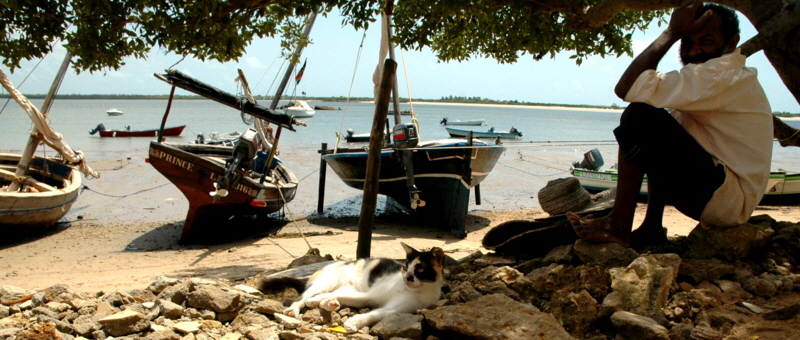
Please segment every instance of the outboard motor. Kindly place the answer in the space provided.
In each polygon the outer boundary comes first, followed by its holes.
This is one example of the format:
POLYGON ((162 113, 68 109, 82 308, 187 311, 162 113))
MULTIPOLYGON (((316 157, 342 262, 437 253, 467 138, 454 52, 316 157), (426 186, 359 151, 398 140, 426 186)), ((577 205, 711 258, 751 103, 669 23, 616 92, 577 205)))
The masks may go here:
POLYGON ((215 203, 221 198, 227 196, 228 192, 228 188, 236 184, 240 178, 240 176, 237 171, 240 168, 249 169, 256 154, 257 149, 254 142, 257 132, 252 129, 248 129, 237 141, 233 149, 233 154, 230 160, 226 165, 225 175, 218 178, 215 184, 216 191, 210 193, 214 198, 215 203))
POLYGON ((196 137, 196 139, 195 143, 198 144, 203 144, 205 143, 205 139, 204 134, 203 132, 199 132, 196 137))
POLYGON ((440 122, 441 125, 447 125, 448 118, 446 117, 444 117, 440 122))
POLYGON ((580 168, 595 171, 599 170, 602 165, 604 165, 604 161, 600 152, 597 148, 592 149, 584 154, 584 159, 580 162, 573 162, 573 168, 580 168))
MULTIPOLYGON (((414 179, 413 150, 397 150, 401 155, 404 168, 405 167, 407 178, 407 184, 411 208, 414 209, 425 206, 426 202, 419 198, 420 190, 415 186, 414 179)), ((402 123, 394 126, 392 133, 392 137, 397 148, 407 149, 417 147, 419 140, 416 126, 412 123, 402 123)))
POLYGON ((102 123, 100 124, 99 124, 93 129, 89 131, 90 135, 93 135, 100 131, 106 131, 106 129, 102 123))

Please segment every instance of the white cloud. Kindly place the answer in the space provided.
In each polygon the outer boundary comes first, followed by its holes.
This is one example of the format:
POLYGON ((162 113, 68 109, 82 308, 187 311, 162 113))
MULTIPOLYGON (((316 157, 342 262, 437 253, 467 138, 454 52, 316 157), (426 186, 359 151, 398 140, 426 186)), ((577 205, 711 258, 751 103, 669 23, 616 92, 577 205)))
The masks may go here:
POLYGON ((577 80, 572 80, 570 83, 574 89, 583 89, 583 86, 581 82, 577 80))

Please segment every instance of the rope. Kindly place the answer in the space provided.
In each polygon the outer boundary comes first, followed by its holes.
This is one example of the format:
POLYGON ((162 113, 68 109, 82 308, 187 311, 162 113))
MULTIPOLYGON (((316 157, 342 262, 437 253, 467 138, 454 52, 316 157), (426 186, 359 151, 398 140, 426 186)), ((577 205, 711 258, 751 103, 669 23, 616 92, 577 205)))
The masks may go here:
POLYGON ((416 117, 415 112, 413 108, 413 103, 407 71, 406 63, 404 55, 404 52, 401 48, 401 57, 403 64, 403 68, 405 79, 408 95, 409 104, 411 117, 412 117, 411 122, 415 125, 417 132, 417 137, 422 140, 420 129, 420 124, 416 117))
POLYGON ((173 68, 180 63, 185 60, 186 56, 185 54, 181 59, 169 67, 169 69, 172 69, 173 68))
POLYGON ((82 189, 92 191, 96 193, 97 194, 108 197, 118 198, 122 198, 138 194, 144 192, 152 190, 171 184, 172 183, 166 183, 161 185, 147 189, 144 189, 130 194, 124 195, 111 195, 102 193, 88 187, 88 186, 84 185, 83 184, 82 189))
POLYGON ((292 223, 297 229, 300 234, 303 238, 307 245, 309 249, 313 249, 308 240, 302 231, 294 218, 294 215, 289 208, 282 191, 282 186, 278 185, 276 185, 278 189, 278 191, 284 204, 283 205, 287 212, 290 220, 292 223))
MULTIPOLYGON (((19 84, 18 87, 21 87, 30 76, 43 61, 44 59, 43 57, 33 68, 19 84)), ((0 114, 2 114, 2 113, 7 106, 10 101, 10 100, 14 97, 10 96, 9 97, 4 105, 0 110, 0 114)))
POLYGON ((346 101, 345 108, 343 112, 341 124, 337 134, 336 143, 334 144, 334 148, 333 153, 336 154, 338 149, 338 145, 341 140, 343 126, 349 106, 350 98, 356 75, 358 66, 360 62, 360 58, 363 50, 363 45, 366 35, 366 29, 363 34, 354 68, 353 77, 352 75, 350 87, 348 91, 348 95, 346 101))

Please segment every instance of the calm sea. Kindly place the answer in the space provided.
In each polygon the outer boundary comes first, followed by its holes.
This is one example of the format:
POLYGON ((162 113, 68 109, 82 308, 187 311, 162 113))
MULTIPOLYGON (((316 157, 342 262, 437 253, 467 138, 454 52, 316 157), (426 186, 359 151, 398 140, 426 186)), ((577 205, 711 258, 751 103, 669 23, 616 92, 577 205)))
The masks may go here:
MULTIPOLYGON (((613 164, 616 148, 614 144, 600 142, 613 140, 612 130, 618 124, 619 113, 608 110, 589 111, 585 110, 528 108, 495 106, 449 105, 417 103, 413 107, 421 124, 420 135, 423 140, 448 138, 443 126, 439 124, 443 117, 453 120, 485 119, 488 125, 473 129, 486 131, 490 128, 507 131, 513 126, 525 135, 517 142, 507 142, 510 151, 504 157, 529 154, 532 159, 545 158, 545 152, 557 150, 566 153, 563 165, 551 164, 552 168, 567 168, 570 161, 579 161, 583 152, 594 147, 595 143, 581 144, 574 141, 596 141, 607 160, 607 164, 613 164)), ((132 130, 154 129, 158 127, 166 108, 167 100, 56 100, 50 114, 51 124, 55 130, 61 133, 72 148, 83 151, 90 161, 114 158, 129 151, 139 153, 147 148, 150 138, 101 138, 87 132, 102 122, 107 129, 124 129, 125 125, 131 125, 132 130), (108 116, 105 111, 113 107, 125 113, 121 116, 108 116)), ((322 143, 328 143, 332 149, 337 131, 344 133, 349 127, 357 133, 370 132, 374 108, 371 103, 320 102, 312 101, 311 105, 328 106, 342 110, 318 110, 313 118, 307 119, 308 127, 298 126, 296 132, 284 130, 280 143, 285 153, 294 148, 317 151, 322 143)), ((203 100, 178 100, 173 103, 166 126, 187 125, 181 137, 169 137, 175 141, 194 141, 198 133, 205 133, 207 139, 211 132, 226 133, 234 131, 242 132, 247 128, 237 111, 215 102, 203 100)), ((19 153, 25 144, 32 125, 22 109, 12 100, 0 115, 0 151, 19 153)), ((800 171, 800 148, 782 148, 775 142, 772 170, 800 171)), ((680 159, 664 165, 680 169, 680 159)), ((800 121, 789 121, 790 126, 800 127, 800 121)), ((43 100, 32 100, 38 108, 43 100)), ((403 104, 401 110, 407 110, 409 105, 403 104)), ((403 116, 404 121, 410 121, 409 116, 403 116)), ((340 146, 346 146, 346 142, 340 142, 340 146)))

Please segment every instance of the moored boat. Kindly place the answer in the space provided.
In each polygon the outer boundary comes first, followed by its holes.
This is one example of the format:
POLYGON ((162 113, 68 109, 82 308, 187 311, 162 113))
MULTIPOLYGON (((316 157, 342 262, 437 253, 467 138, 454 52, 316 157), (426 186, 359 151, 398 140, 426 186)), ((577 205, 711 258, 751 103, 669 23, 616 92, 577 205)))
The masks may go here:
MULTIPOLYGON (((270 228, 269 232, 277 231, 279 227, 274 223, 270 224, 268 215, 278 211, 293 200, 297 189, 298 181, 294 174, 275 157, 275 149, 264 132, 266 128, 259 128, 259 132, 249 129, 238 138, 233 146, 190 143, 172 143, 158 139, 150 143, 148 162, 175 185, 189 201, 189 207, 184 224, 180 242, 185 243, 217 236, 225 229, 229 231, 242 221, 260 228, 270 228)), ((278 125, 276 144, 283 128, 294 130, 293 125, 305 125, 293 117, 272 110, 208 85, 172 69, 165 74, 155 74, 156 77, 172 85, 178 87, 226 105, 240 112, 254 116, 257 128, 269 123, 278 125)), ((162 120, 162 131, 169 113, 169 108, 162 120)), ((240 71, 240 79, 245 87, 246 81, 240 71)), ((173 98, 171 94, 167 108, 172 104, 173 98)), ((277 106, 278 99, 273 100, 273 106, 277 106)))
POLYGON ((445 125, 456 125, 477 126, 486 125, 485 119, 463 120, 450 120, 446 117, 444 117, 440 123, 440 124, 445 125))
MULTIPOLYGON (((94 129, 90 131, 90 135, 93 135, 99 132, 100 137, 155 137, 158 135, 159 129, 142 130, 131 130, 130 125, 126 125, 126 130, 107 130, 103 124, 101 123, 94 129)), ((181 125, 179 126, 165 128, 163 132, 162 136, 180 136, 186 126, 187 125, 181 125)))
POLYGON ((112 108, 106 111, 106 113, 110 116, 119 116, 123 115, 123 112, 115 108, 112 108))
POLYGON ((459 129, 446 127, 445 129, 451 137, 467 137, 471 133, 474 138, 497 138, 497 137, 505 139, 517 139, 523 135, 522 133, 512 126, 509 131, 495 131, 493 127, 486 131, 476 131, 468 129, 459 129))
MULTIPOLYGON (((34 157, 30 163, 28 175, 21 180, 21 190, 16 192, 7 192, 0 189, 0 225, 35 226, 46 226, 54 224, 66 214, 77 200, 82 184, 80 173, 75 169, 65 164, 62 159, 34 157)), ((16 179, 15 171, 22 156, 20 155, 2 153, 0 157, 0 187, 6 187, 16 179)))
POLYGON ((315 109, 310 106, 307 102, 302 100, 297 100, 293 105, 286 107, 285 111, 287 115, 293 116, 297 118, 308 118, 313 117, 315 113, 315 109))

